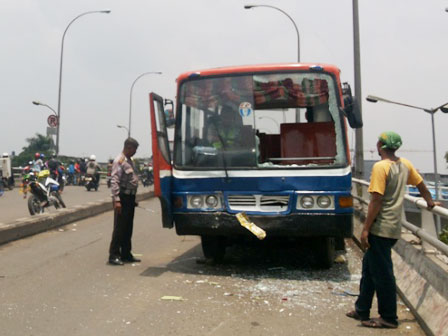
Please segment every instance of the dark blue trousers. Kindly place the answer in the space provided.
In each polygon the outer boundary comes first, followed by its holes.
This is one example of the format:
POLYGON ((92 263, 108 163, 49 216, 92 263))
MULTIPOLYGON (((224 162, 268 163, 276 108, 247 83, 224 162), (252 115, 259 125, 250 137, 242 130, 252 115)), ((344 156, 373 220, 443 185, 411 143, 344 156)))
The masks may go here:
POLYGON ((396 239, 385 238, 369 234, 369 241, 370 247, 365 253, 362 264, 362 277, 360 283, 360 294, 355 304, 356 312, 361 316, 361 320, 366 320, 370 319, 370 311, 375 292, 376 292, 378 304, 378 314, 386 321, 397 325, 397 309, 396 284, 393 269, 393 265, 391 257, 391 249, 397 241, 396 239))
POLYGON ((120 199, 122 207, 120 215, 114 210, 114 226, 111 243, 110 242, 109 255, 110 259, 117 257, 125 258, 129 258, 131 255, 132 245, 131 241, 133 230, 133 223, 135 208, 135 195, 127 195, 120 193, 120 199))

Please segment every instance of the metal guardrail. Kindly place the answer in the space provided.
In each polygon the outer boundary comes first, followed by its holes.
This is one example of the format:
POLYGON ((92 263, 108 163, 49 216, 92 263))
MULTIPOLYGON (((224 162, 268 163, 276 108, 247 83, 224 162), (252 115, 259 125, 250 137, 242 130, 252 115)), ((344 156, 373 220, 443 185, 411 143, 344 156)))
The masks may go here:
MULTIPOLYGON (((436 227, 436 223, 433 215, 448 219, 448 209, 438 206, 434 207, 431 211, 427 209, 427 203, 421 198, 414 197, 409 195, 405 195, 405 200, 413 204, 420 209, 422 216, 422 228, 418 227, 410 223, 406 220, 406 216, 403 209, 402 226, 411 232, 422 240, 423 248, 425 252, 432 252, 429 246, 435 248, 439 251, 448 256, 448 246, 437 238, 436 227)), ((353 197, 361 203, 361 204, 368 205, 369 194, 367 190, 369 185, 368 181, 352 178, 353 185, 357 187, 352 192, 353 197)))

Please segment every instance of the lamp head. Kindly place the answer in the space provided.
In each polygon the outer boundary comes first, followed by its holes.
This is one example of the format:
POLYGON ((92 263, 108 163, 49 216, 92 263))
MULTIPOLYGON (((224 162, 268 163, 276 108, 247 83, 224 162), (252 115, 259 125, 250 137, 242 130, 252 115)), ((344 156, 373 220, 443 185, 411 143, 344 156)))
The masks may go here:
POLYGON ((107 9, 108 10, 102 10, 101 13, 106 13, 107 14, 111 13, 111 10, 107 9))
POLYGON ((367 101, 373 103, 377 103, 378 101, 379 100, 375 97, 370 95, 369 94, 366 98, 367 101))
POLYGON ((448 113, 448 103, 440 107, 440 110, 444 113, 448 113))
POLYGON ((33 101, 31 102, 35 105, 41 105, 41 103, 37 101, 33 101))
POLYGON ((246 9, 250 9, 256 6, 252 5, 245 5, 244 8, 246 9))

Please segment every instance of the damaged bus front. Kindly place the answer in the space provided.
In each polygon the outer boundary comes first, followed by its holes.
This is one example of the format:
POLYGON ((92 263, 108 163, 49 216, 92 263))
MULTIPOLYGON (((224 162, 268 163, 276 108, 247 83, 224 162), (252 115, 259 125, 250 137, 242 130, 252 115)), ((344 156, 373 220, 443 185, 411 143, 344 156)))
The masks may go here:
POLYGON ((236 215, 242 213, 269 237, 311 237, 319 247, 321 263, 328 267, 332 264, 335 242, 352 235, 352 218, 351 177, 346 118, 352 127, 361 127, 359 116, 354 109, 349 86, 340 84, 339 69, 331 65, 282 64, 223 68, 185 73, 178 78, 174 139, 174 150, 170 152, 163 98, 151 93, 151 108, 155 187, 155 194, 160 198, 164 227, 175 227, 178 235, 200 235, 205 256, 219 259, 223 257, 226 245, 235 238, 250 237, 251 233, 242 226, 236 215))

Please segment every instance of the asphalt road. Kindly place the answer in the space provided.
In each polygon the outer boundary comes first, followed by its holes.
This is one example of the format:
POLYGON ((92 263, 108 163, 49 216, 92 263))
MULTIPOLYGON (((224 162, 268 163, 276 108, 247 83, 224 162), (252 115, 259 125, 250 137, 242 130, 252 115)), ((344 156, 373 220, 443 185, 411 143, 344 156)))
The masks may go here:
MULTIPOLYGON (((23 194, 20 193, 19 188, 16 188, 10 191, 5 191, 4 195, 0 197, 0 223, 4 223, 4 224, 12 222, 17 219, 31 216, 28 210, 27 199, 23 199, 23 194)), ((98 191, 92 191, 88 192, 85 187, 77 186, 66 186, 62 194, 62 197, 67 207, 69 207, 103 199, 110 199, 110 191, 105 184, 101 184, 98 191)), ((44 211, 54 212, 57 210, 53 207, 49 207, 44 211)), ((139 192, 153 189, 143 188, 140 184, 139 192)))
POLYGON ((83 335, 327 335, 424 335, 403 303, 399 303, 399 317, 401 324, 398 330, 365 329, 359 322, 345 317, 345 313, 352 309, 355 297, 349 295, 357 292, 360 275, 360 252, 348 240, 347 262, 335 265, 331 270, 319 270, 312 267, 311 258, 305 249, 285 245, 262 244, 255 246, 239 246, 230 248, 222 265, 204 263, 198 237, 178 237, 173 230, 162 229, 158 199, 140 202, 145 209, 137 208, 133 243, 135 255, 142 257, 142 263, 110 267, 106 262, 112 227, 112 211, 55 230, 0 246, 0 317, 1 335, 68 336, 83 335), (173 296, 166 301, 163 296, 173 296))

